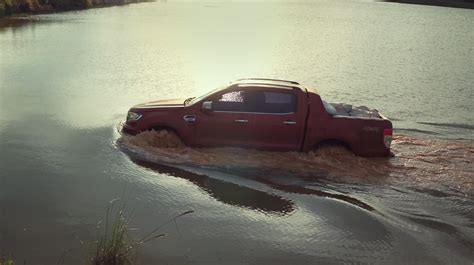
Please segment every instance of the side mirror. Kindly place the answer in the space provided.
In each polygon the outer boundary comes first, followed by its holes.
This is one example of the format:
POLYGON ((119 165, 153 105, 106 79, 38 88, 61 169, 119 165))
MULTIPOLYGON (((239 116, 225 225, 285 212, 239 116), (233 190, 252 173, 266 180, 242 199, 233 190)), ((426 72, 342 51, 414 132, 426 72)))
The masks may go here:
POLYGON ((211 111, 212 109, 212 101, 205 101, 204 103, 203 101, 202 108, 203 110, 207 111, 211 111))

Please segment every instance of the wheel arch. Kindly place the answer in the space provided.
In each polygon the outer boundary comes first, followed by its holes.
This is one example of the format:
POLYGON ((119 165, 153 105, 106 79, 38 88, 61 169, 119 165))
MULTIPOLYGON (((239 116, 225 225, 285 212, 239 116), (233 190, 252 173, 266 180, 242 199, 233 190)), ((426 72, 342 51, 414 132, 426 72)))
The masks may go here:
POLYGON ((315 144, 313 145, 311 150, 316 150, 324 146, 341 146, 354 153, 355 153, 353 146, 346 141, 341 139, 331 138, 327 138, 329 139, 324 139, 319 141, 315 144))
POLYGON ((179 137, 182 139, 182 137, 178 130, 171 126, 167 125, 160 124, 156 124, 156 125, 151 126, 146 130, 152 130, 156 131, 165 130, 170 131, 174 133, 179 137))

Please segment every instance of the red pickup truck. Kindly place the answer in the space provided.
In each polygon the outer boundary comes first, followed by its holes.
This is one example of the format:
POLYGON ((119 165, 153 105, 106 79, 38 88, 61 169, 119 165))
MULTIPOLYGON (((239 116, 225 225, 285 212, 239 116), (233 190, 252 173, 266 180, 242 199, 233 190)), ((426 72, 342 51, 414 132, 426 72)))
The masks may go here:
POLYGON ((123 127, 123 132, 134 135, 144 130, 159 130, 164 129, 174 131, 188 146, 199 147, 235 146, 277 151, 309 151, 324 143, 337 142, 349 147, 358 156, 389 156, 392 137, 392 123, 374 109, 367 117, 336 111, 334 106, 322 100, 318 93, 307 88, 296 82, 283 80, 249 78, 238 80, 200 97, 183 100, 166 100, 149 102, 132 107, 129 111, 123 127))

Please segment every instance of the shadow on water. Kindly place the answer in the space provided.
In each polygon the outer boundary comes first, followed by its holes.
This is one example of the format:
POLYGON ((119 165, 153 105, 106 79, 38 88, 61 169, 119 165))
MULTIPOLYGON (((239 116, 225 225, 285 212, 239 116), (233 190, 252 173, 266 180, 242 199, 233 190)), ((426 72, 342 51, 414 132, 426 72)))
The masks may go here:
POLYGON ((284 215, 293 212, 296 208, 293 202, 276 195, 267 193, 235 184, 212 178, 205 175, 196 174, 179 168, 166 165, 149 162, 133 158, 131 158, 133 162, 140 166, 153 170, 157 172, 185 179, 196 185, 212 197, 221 202, 231 205, 261 211, 266 213, 284 215))
MULTIPOLYGON (((217 200, 227 204, 260 211, 271 214, 276 214, 285 215, 296 210, 296 205, 291 201, 280 196, 255 189, 243 186, 201 174, 196 173, 174 166, 151 162, 135 158, 131 154, 131 160, 138 165, 158 172, 185 179, 191 182, 199 187, 208 194, 217 200)), ((276 181, 272 176, 278 176, 282 181, 294 179, 297 176, 293 176, 289 173, 241 168, 214 168, 211 170, 217 174, 222 173, 229 174, 234 177, 249 180, 255 181, 276 190, 294 194, 309 195, 332 199, 347 203, 369 211, 375 210, 373 207, 355 198, 342 194, 324 191, 293 184, 287 184, 276 181)))
POLYGON ((470 124, 452 123, 442 123, 424 122, 417 122, 420 124, 435 126, 440 127, 456 128, 461 129, 474 130, 474 126, 470 125, 470 124))
POLYGON ((37 26, 44 24, 51 24, 58 23, 57 18, 56 20, 50 19, 45 18, 40 15, 15 15, 17 16, 5 17, 0 19, 0 32, 5 31, 9 31, 13 33, 16 33, 20 31, 29 30, 34 31, 37 26))
MULTIPOLYGON (((256 181, 277 190, 287 193, 306 195, 312 195, 320 197, 333 199, 351 204, 370 211, 376 210, 373 207, 355 198, 343 194, 325 191, 318 189, 310 188, 305 186, 306 182, 301 182, 299 174, 296 174, 282 170, 276 171, 277 170, 257 169, 233 168, 231 169, 216 169, 220 171, 227 171, 232 174, 248 179, 256 181), (297 183, 284 183, 287 182, 296 182, 297 183)), ((318 186, 322 189, 327 189, 327 188, 324 182, 325 173, 321 172, 309 182, 313 186, 318 186)))
POLYGON ((20 27, 24 26, 33 22, 33 20, 25 18, 26 17, 13 17, 9 18, 1 18, 0 21, 0 31, 2 30, 11 29, 13 30, 19 27, 20 27))
POLYGON ((417 217, 409 216, 404 217, 411 222, 418 224, 436 231, 440 231, 454 238, 464 246, 469 249, 474 250, 474 242, 465 235, 464 233, 454 226, 448 223, 438 220, 434 217, 426 216, 417 217))
MULTIPOLYGON (((468 234, 466 234, 466 227, 472 227, 474 219, 471 207, 463 204, 472 204, 472 201, 460 202, 461 201, 452 202, 453 197, 449 197, 445 203, 449 204, 453 204, 453 207, 458 209, 451 209, 451 217, 453 220, 445 219, 441 214, 437 215, 418 209, 411 209, 400 206, 400 209, 396 209, 394 214, 392 217, 410 224, 426 228, 430 230, 443 233, 447 236, 455 239, 460 245, 466 249, 474 250, 474 242, 472 237, 468 234), (454 222, 453 223, 454 218, 460 218, 464 219, 463 226, 460 226, 459 223, 454 222), (465 207, 468 210, 460 210, 465 207)), ((459 249, 456 251, 461 251, 464 249, 459 249)))

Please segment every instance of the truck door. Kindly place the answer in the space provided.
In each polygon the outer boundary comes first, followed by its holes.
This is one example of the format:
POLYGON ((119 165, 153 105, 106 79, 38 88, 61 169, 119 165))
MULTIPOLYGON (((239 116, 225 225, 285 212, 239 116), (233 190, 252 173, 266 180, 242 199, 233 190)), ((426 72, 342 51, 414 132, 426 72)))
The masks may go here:
POLYGON ((242 146, 246 147, 250 146, 249 137, 249 126, 252 122, 253 115, 249 113, 244 90, 235 90, 231 91, 225 91, 220 94, 211 97, 203 101, 212 101, 212 110, 202 110, 198 111, 196 126, 196 143, 200 146, 242 146))
POLYGON ((300 150, 304 135, 307 107, 307 103, 305 99, 302 95, 301 91, 288 89, 273 89, 271 90, 262 90, 252 91, 255 102, 253 108, 254 116, 249 127, 249 138, 255 148, 274 150, 300 150))

